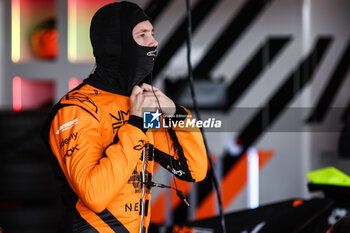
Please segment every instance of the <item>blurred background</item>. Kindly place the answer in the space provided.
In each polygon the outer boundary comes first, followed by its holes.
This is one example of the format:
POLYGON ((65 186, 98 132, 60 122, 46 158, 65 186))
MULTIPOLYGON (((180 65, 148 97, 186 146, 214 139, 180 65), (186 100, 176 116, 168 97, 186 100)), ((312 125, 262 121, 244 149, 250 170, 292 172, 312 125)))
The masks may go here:
MULTIPOLYGON (((305 176, 309 171, 332 166, 350 175, 349 131, 350 83, 350 35, 349 24, 350 0, 192 0, 192 61, 197 99, 203 119, 214 118, 223 121, 222 128, 208 130, 206 134, 221 188, 225 213, 232 213, 296 199, 310 200, 316 196, 308 188, 309 179, 305 176)), ((95 11, 113 0, 1 0, 0 5, 0 110, 0 226, 4 232, 52 232, 60 217, 60 203, 57 186, 48 159, 48 154, 40 138, 39 131, 51 106, 89 75, 95 65, 89 38, 89 24, 95 11)), ((155 27, 155 36, 159 43, 159 53, 154 71, 154 84, 163 90, 179 104, 192 108, 192 103, 187 82, 186 45, 187 26, 185 1, 175 0, 131 0, 145 9, 155 27)), ((199 184, 189 184, 178 181, 178 185, 190 200, 191 205, 188 209, 170 190, 154 190, 152 204, 152 223, 156 226, 172 226, 178 223, 217 216, 218 212, 215 194, 209 177, 199 184)), ((171 183, 172 176, 161 168, 155 170, 156 181, 171 183)), ((349 213, 347 204, 342 204, 343 217, 349 213)), ((327 217, 334 209, 328 209, 327 217)), ((325 220, 327 227, 333 224, 325 220)), ((244 228, 231 232, 243 232, 244 228)), ((246 220, 246 226, 253 223, 246 220)))

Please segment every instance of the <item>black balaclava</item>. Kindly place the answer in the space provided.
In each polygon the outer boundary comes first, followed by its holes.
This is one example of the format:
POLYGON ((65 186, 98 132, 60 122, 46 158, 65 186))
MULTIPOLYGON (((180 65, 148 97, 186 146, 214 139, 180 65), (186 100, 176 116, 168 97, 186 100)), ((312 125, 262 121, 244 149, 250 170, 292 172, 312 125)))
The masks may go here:
POLYGON ((123 2, 109 4, 99 9, 92 18, 90 29, 90 37, 93 49, 93 53, 96 59, 96 67, 94 71, 88 79, 103 86, 106 90, 110 90, 125 95, 130 95, 133 86, 139 84, 152 72, 155 58, 157 54, 157 47, 146 47, 138 45, 133 38, 132 33, 134 26, 143 21, 149 20, 142 9, 137 5, 133 3, 123 1, 123 2))

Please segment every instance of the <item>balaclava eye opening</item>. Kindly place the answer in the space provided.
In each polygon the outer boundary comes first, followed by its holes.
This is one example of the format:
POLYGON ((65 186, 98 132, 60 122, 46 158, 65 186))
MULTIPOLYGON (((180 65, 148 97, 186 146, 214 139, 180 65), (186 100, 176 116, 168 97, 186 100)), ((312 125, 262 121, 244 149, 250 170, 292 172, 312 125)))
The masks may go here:
POLYGON ((149 20, 141 8, 133 3, 123 1, 123 2, 109 4, 99 9, 93 17, 90 28, 90 37, 96 62, 96 67, 93 73, 89 78, 100 83, 107 88, 125 95, 130 95, 132 89, 134 85, 139 84, 152 72, 157 49, 156 47, 145 47, 137 44, 132 35, 133 28, 139 23, 143 21, 149 20))

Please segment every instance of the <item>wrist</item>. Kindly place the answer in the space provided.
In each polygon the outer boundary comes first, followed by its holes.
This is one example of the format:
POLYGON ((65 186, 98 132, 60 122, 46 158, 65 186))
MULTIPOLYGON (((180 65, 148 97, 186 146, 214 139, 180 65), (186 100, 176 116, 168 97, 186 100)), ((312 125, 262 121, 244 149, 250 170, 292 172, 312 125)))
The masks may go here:
POLYGON ((144 129, 143 126, 143 118, 139 116, 135 115, 131 115, 128 121, 128 123, 140 129, 145 133, 146 133, 147 129, 144 129))

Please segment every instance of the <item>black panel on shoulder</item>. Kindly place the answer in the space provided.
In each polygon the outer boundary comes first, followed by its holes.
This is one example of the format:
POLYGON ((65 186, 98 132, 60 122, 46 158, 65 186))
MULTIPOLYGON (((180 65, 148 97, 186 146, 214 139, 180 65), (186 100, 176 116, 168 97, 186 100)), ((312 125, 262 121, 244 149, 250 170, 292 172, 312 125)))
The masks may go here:
POLYGON ((68 100, 77 100, 82 103, 86 104, 88 106, 96 113, 98 112, 98 108, 97 106, 91 98, 87 95, 83 94, 79 92, 70 92, 64 97, 68 100))

